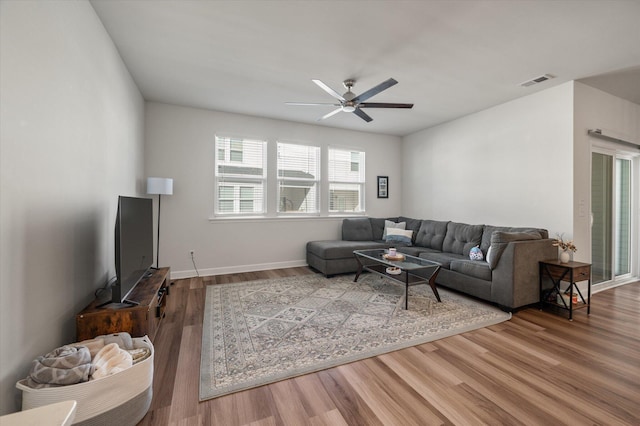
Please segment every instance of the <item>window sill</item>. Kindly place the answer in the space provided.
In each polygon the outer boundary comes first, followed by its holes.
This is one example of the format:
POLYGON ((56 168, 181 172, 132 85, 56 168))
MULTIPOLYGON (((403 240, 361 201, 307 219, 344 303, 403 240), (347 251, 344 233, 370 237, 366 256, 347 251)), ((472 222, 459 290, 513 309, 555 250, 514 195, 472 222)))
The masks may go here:
POLYGON ((339 220, 350 217, 361 217, 367 215, 364 213, 360 214, 335 214, 319 216, 321 215, 302 215, 298 216, 290 215, 285 215, 272 217, 262 216, 225 216, 209 217, 208 220, 211 223, 236 223, 259 222, 267 222, 274 221, 272 222, 287 221, 321 221, 326 220, 330 221, 339 220))

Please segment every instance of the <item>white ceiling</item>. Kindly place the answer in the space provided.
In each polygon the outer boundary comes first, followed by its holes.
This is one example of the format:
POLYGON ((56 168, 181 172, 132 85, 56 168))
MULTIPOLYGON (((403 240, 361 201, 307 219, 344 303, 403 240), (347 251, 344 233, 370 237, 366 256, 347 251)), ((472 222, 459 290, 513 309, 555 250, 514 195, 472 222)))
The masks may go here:
POLYGON ((91 1, 146 100, 378 133, 404 135, 572 80, 584 79, 586 83, 640 104, 640 0, 471 1, 416 1, 318 1, 95 0, 91 1), (330 107, 285 106, 286 101, 327 102, 334 100, 310 80, 319 79, 343 94, 342 80, 356 78, 354 91, 357 95, 393 76, 400 83, 371 98, 369 102, 406 102, 416 104, 412 110, 366 109, 374 121, 367 123, 351 113, 340 113, 320 123, 316 120, 334 108, 330 107), (557 78, 525 89, 518 84, 546 73, 557 78))

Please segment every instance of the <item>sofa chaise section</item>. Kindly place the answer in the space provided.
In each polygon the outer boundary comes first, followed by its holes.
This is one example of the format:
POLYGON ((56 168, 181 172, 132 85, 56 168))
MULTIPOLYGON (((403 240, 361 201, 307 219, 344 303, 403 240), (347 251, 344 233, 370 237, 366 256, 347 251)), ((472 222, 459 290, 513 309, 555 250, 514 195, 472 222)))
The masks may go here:
POLYGON ((308 265, 329 277, 333 275, 353 272, 357 270, 358 264, 353 254, 353 250, 361 250, 385 248, 391 247, 393 245, 382 240, 385 219, 372 219, 364 217, 360 218, 344 218, 342 226, 342 240, 326 240, 307 242, 306 255, 308 265))

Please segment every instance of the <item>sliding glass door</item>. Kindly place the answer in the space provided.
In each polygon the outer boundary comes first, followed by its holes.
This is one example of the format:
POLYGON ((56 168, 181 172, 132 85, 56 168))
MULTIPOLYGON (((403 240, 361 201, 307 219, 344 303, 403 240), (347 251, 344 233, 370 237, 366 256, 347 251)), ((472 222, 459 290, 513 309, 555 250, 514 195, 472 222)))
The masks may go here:
POLYGON ((592 178, 591 191, 592 227, 591 231, 592 251, 592 279, 594 284, 610 280, 612 276, 611 270, 612 260, 612 212, 613 208, 612 201, 612 181, 613 157, 602 153, 592 152, 592 178))
POLYGON ((632 159, 619 154, 593 151, 592 156, 592 180, 591 185, 592 219, 592 278, 594 284, 610 281, 630 276, 632 271, 632 249, 633 237, 632 230, 633 226, 632 219, 632 159))
POLYGON ((631 203, 631 159, 616 158, 615 177, 615 206, 616 216, 614 222, 614 239, 616 244, 615 249, 615 261, 614 272, 615 276, 623 276, 631 273, 631 246, 632 242, 631 233, 632 210, 631 203))

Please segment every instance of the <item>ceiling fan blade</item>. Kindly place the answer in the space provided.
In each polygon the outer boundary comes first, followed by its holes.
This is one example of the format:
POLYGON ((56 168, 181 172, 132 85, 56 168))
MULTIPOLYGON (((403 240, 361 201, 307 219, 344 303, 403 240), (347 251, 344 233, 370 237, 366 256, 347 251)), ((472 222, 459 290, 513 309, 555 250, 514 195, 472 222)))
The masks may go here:
POLYGON ((340 107, 325 115, 317 120, 318 121, 320 121, 328 118, 342 111, 342 108, 340 107))
POLYGON ((293 102, 285 102, 286 105, 299 106, 340 106, 340 104, 330 103, 313 103, 293 102))
POLYGON ((371 122, 373 119, 367 114, 363 111, 358 108, 357 108, 352 112, 367 122, 371 122))
POLYGON ((353 100, 356 103, 364 101, 370 98, 384 90, 398 83, 395 79, 391 78, 382 83, 355 97, 353 100))
POLYGON ((358 106, 361 108, 412 108, 414 104, 402 103, 360 103, 358 106))
POLYGON ((338 93, 321 81, 316 79, 311 80, 328 93, 333 97, 341 101, 342 102, 346 101, 343 96, 338 93))

